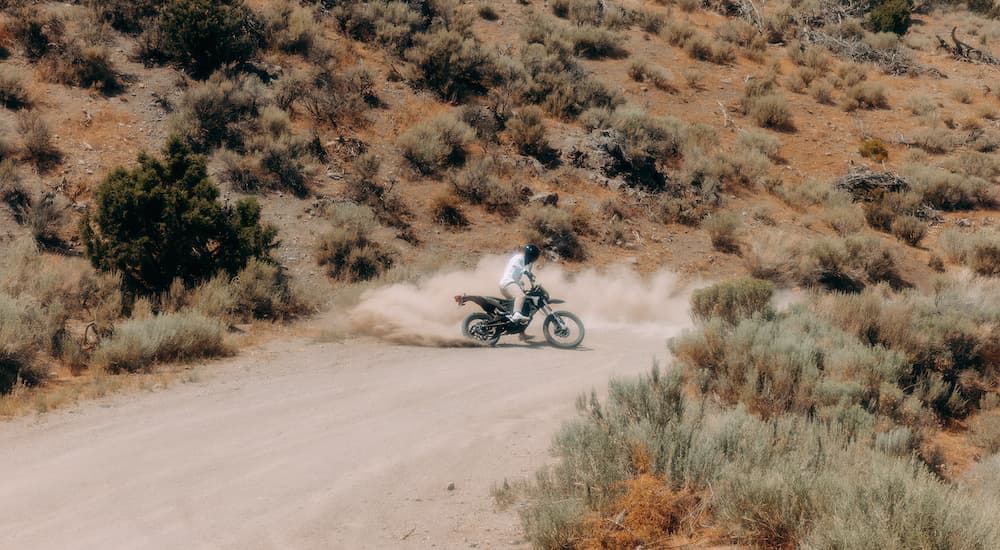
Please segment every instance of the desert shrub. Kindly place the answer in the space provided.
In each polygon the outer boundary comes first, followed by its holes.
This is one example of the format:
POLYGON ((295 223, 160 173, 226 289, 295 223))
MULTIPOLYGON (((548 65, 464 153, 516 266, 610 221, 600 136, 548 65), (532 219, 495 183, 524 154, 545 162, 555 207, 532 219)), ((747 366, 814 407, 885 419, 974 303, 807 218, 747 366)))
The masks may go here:
POLYGON ((891 32, 897 35, 904 35, 912 24, 910 15, 913 8, 912 0, 885 0, 874 6, 868 14, 867 23, 874 32, 891 32))
POLYGON ((904 215, 896 218, 891 225, 891 231, 894 236, 911 246, 917 246, 926 234, 927 230, 927 224, 915 216, 909 215, 904 215))
POLYGON ((738 253, 739 249, 739 243, 737 237, 737 232, 740 226, 740 222, 739 218, 731 214, 714 214, 706 218, 701 227, 708 232, 713 248, 719 251, 729 253, 738 253))
POLYGON ((947 128, 936 126, 932 126, 916 131, 911 138, 911 144, 931 154, 941 154, 950 152, 958 145, 957 141, 947 128))
POLYGON ((341 71, 334 65, 317 69, 311 73, 308 83, 303 90, 301 98, 306 111, 317 121, 324 121, 336 126, 346 123, 365 124, 363 116, 366 111, 381 104, 376 87, 376 79, 374 74, 364 66, 353 66, 341 71))
MULTIPOLYGON (((1000 540, 987 498, 973 497, 943 482, 907 456, 895 457, 873 448, 874 431, 857 408, 845 407, 824 423, 796 415, 761 421, 741 409, 719 408, 707 392, 689 398, 680 375, 654 370, 648 376, 610 382, 606 403, 586 394, 576 401, 580 416, 562 427, 554 438, 552 450, 556 463, 539 471, 533 482, 520 489, 526 496, 522 518, 528 540, 538 548, 562 548, 593 536, 593 515, 601 515, 601 533, 628 520, 634 534, 671 525, 678 538, 692 534, 662 517, 664 513, 719 528, 725 538, 753 547, 867 548, 872 547, 988 547, 1000 540), (623 508, 622 500, 635 494, 631 480, 647 475, 661 480, 663 492, 683 491, 694 496, 661 501, 660 516, 644 515, 645 507, 623 508)), ((793 347, 790 337, 780 345, 793 347)))
POLYGON ((18 132, 21 137, 25 156, 37 165, 42 167, 61 161, 61 153, 53 143, 51 130, 47 121, 37 111, 25 111, 18 114, 18 132))
POLYGON ((928 97, 924 95, 916 95, 912 96, 909 96, 906 101, 906 107, 910 110, 912 114, 922 116, 935 112, 937 109, 937 105, 928 97))
POLYGON ((476 105, 466 105, 461 109, 460 116, 463 121, 475 130, 477 139, 496 143, 498 140, 498 133, 505 127, 508 114, 504 114, 488 107, 476 105))
POLYGON ((35 7, 18 9, 7 28, 14 39, 19 42, 29 60, 36 61, 42 58, 61 43, 65 33, 65 24, 62 18, 55 15, 44 14, 35 7))
POLYGON ((258 192, 266 190, 286 190, 303 197, 307 192, 315 170, 315 160, 312 155, 312 145, 309 138, 292 134, 287 113, 274 106, 268 106, 261 112, 258 124, 260 131, 253 136, 246 145, 248 152, 242 156, 226 150, 220 156, 224 166, 223 177, 235 186, 245 192, 258 192))
POLYGON ((889 155, 888 149, 884 142, 878 138, 868 138, 863 140, 858 150, 859 154, 865 158, 869 158, 878 162, 883 162, 887 160, 889 155))
POLYGON ((142 31, 144 26, 155 24, 152 20, 158 13, 158 9, 162 2, 151 0, 89 0, 88 3, 100 21, 108 22, 115 30, 131 34, 137 34, 142 31))
POLYGON ((524 199, 519 189, 512 182, 499 180, 495 174, 497 168, 494 162, 488 159, 476 159, 468 164, 465 169, 454 176, 451 183, 457 196, 475 205, 482 205, 487 211, 508 216, 516 215, 518 210, 524 199))
POLYGON ((468 220, 462 210, 459 197, 453 193, 442 193, 437 195, 432 199, 431 206, 431 211, 432 219, 437 223, 452 227, 464 227, 469 224, 468 220))
POLYGON ((6 293, 0 293, 0 395, 10 392, 17 384, 36 385, 41 383, 47 375, 46 369, 36 362, 36 355, 43 349, 35 328, 30 321, 30 315, 25 305, 6 293))
POLYGON ((741 102, 743 113, 751 117, 759 126, 783 130, 790 130, 794 128, 791 111, 785 98, 777 91, 777 87, 773 79, 769 77, 763 78, 752 78, 745 83, 741 102))
POLYGON ((520 62, 523 66, 518 91, 525 101, 542 106, 546 111, 563 118, 574 118, 587 109, 594 107, 612 108, 621 103, 623 99, 617 94, 612 92, 601 82, 593 78, 569 56, 555 48, 551 50, 545 45, 537 41, 531 43, 522 51, 520 62))
POLYGON ((207 154, 216 148, 222 146, 239 151, 243 151, 245 138, 266 102, 264 86, 256 76, 239 75, 231 79, 218 71, 202 84, 190 90, 185 94, 180 112, 174 122, 174 132, 180 135, 198 152, 207 154))
POLYGON ((820 218, 828 224, 838 235, 843 236, 851 235, 859 232, 864 226, 866 221, 864 215, 853 205, 848 201, 828 200, 820 214, 820 218))
POLYGON ((499 16, 497 12, 491 4, 484 2, 478 6, 477 11, 480 17, 488 21, 495 21, 499 19, 499 16))
POLYGON ((110 53, 107 47, 99 45, 87 45, 74 42, 62 47, 62 51, 46 58, 44 73, 46 77, 56 82, 73 86, 96 89, 108 94, 118 92, 123 88, 123 83, 110 58, 110 53))
POLYGON ((23 221, 30 229, 33 237, 38 245, 43 249, 61 250, 65 247, 61 235, 66 222, 65 212, 69 205, 65 199, 51 192, 47 192, 37 199, 30 202, 29 206, 23 214, 23 221))
POLYGON ((143 154, 138 159, 139 166, 133 170, 115 169, 99 184, 94 197, 94 212, 85 216, 81 223, 81 236, 93 266, 104 271, 117 270, 123 273, 126 286, 140 293, 155 293, 167 289, 175 278, 180 278, 190 287, 221 270, 233 274, 242 269, 252 257, 266 257, 275 244, 276 228, 260 224, 260 205, 253 199, 240 200, 233 207, 218 202, 219 191, 208 176, 204 158, 196 155, 180 139, 172 138, 167 145, 162 159, 143 154))
POLYGON ((850 88, 866 80, 867 80, 867 68, 863 64, 852 62, 841 63, 837 68, 836 74, 837 82, 841 87, 850 88))
POLYGON ((0 163, 0 199, 9 207, 17 219, 26 209, 30 207, 30 196, 25 189, 22 182, 21 177, 13 160, 9 159, 3 159, 0 163))
POLYGON ((394 264, 394 254, 380 243, 370 238, 368 231, 361 227, 351 226, 340 226, 332 229, 319 237, 317 244, 316 258, 319 266, 325 266, 330 277, 348 282, 357 282, 375 279, 394 264))
POLYGON ((95 350, 92 359, 92 365, 111 373, 132 372, 148 372, 156 363, 183 361, 221 356, 230 353, 224 341, 225 327, 222 322, 208 318, 196 313, 183 312, 163 314, 140 320, 133 319, 118 325, 112 337, 103 341, 95 350))
POLYGON ((971 434, 970 439, 988 454, 993 454, 1000 453, 1000 415, 995 411, 989 411, 982 414, 971 421, 969 429, 971 434))
POLYGON ((804 93, 817 78, 819 75, 815 70, 808 67, 800 67, 791 75, 786 80, 786 87, 790 90, 796 93, 804 93))
POLYGON ((833 104, 833 93, 834 87, 828 80, 824 79, 815 81, 810 85, 809 90, 810 95, 819 103, 824 104, 833 104))
POLYGON ((312 312, 313 308, 302 292, 293 286, 290 277, 280 265, 257 258, 251 258, 243 269, 236 274, 229 284, 233 298, 232 313, 242 320, 257 319, 280 320, 291 318, 312 312))
POLYGON ((17 110, 30 107, 32 102, 24 85, 23 80, 19 74, 6 67, 0 68, 0 105, 8 109, 17 110))
POLYGON ((317 23, 318 14, 312 9, 287 0, 270 5, 262 14, 263 33, 266 41, 270 47, 288 53, 299 54, 308 59, 315 61, 323 61, 329 55, 324 48, 322 33, 322 29, 317 23))
POLYGON ((474 130, 452 114, 444 114, 420 122, 412 126, 398 138, 398 142, 404 155, 419 172, 426 174, 431 174, 453 165, 460 165, 465 162, 466 150, 475 138, 474 130))
POLYGON ((520 109, 507 125, 507 129, 513 143, 522 154, 531 156, 541 159, 550 160, 554 153, 547 140, 542 110, 534 106, 527 106, 520 109))
POLYGON ((923 201, 935 208, 950 211, 992 207, 998 203, 998 197, 991 184, 982 178, 963 176, 943 169, 917 164, 903 166, 902 174, 911 182, 913 190, 922 197, 923 201))
POLYGON ((526 240, 537 244, 540 248, 551 251, 560 257, 569 260, 578 261, 583 260, 586 256, 583 243, 580 239, 580 234, 586 229, 580 219, 574 217, 572 213, 554 206, 544 206, 531 209, 522 214, 522 224, 526 229, 526 240))
POLYGON ((756 48, 761 35, 757 28, 746 21, 739 19, 732 19, 725 22, 714 29, 714 33, 715 37, 729 43, 745 48, 756 48))
POLYGON ((951 157, 942 162, 941 166, 952 172, 980 178, 986 180, 992 180, 1000 176, 1000 160, 996 160, 995 155, 973 151, 966 151, 961 153, 956 157, 951 157))
POLYGON ((717 284, 694 292, 691 299, 691 309, 692 315, 697 321, 706 322, 713 318, 720 318, 733 325, 738 324, 741 320, 750 318, 758 314, 767 314, 770 310, 770 301, 773 294, 774 284, 769 281, 751 278, 744 278, 733 281, 717 284))
POLYGON ((667 24, 664 30, 664 34, 670 44, 678 47, 683 46, 685 42, 697 33, 696 28, 688 22, 678 19, 674 19, 667 24))
POLYGON ((406 58, 413 63, 418 72, 418 82, 427 88, 436 92, 443 98, 454 101, 459 100, 470 94, 478 94, 485 91, 493 79, 494 70, 492 55, 472 36, 465 36, 457 31, 441 30, 435 32, 417 35, 414 46, 406 51, 406 58))
POLYGON ((879 109, 888 108, 888 101, 884 86, 879 83, 869 82, 865 81, 851 86, 845 90, 842 102, 842 108, 846 111, 850 112, 860 109, 879 109))
POLYGON ((833 61, 828 51, 823 47, 815 44, 806 46, 797 41, 793 41, 787 48, 788 54, 791 60, 796 64, 813 70, 819 73, 825 73, 829 71, 833 61))
POLYGON ((665 183, 665 179, 659 166, 680 158, 683 154, 683 148, 688 136, 686 127, 680 120, 670 116, 659 117, 653 116, 638 108, 619 108, 613 113, 610 123, 620 136, 621 142, 619 146, 624 154, 617 171, 623 172, 630 184, 653 191, 661 191, 665 183))
POLYGON ((672 92, 676 91, 672 81, 672 77, 667 71, 649 66, 648 62, 641 58, 635 60, 630 64, 629 73, 630 77, 637 82, 649 82, 659 89, 666 91, 672 92))
POLYGON ((905 285, 899 271, 895 254, 878 239, 869 237, 847 237, 840 239, 826 239, 815 242, 806 252, 797 269, 797 278, 804 284, 812 286, 820 286, 844 292, 858 292, 869 284, 885 282, 898 288, 905 285))
POLYGON ((690 57, 697 60, 706 61, 717 64, 725 64, 732 63, 736 57, 735 48, 729 43, 717 40, 712 40, 697 32, 685 41, 683 47, 690 57))
POLYGON ((781 141, 776 137, 764 132, 753 130, 748 130, 738 133, 736 140, 736 145, 746 149, 756 151, 770 158, 776 158, 782 146, 781 141))
POLYGON ((627 55, 621 45, 623 40, 619 34, 607 28, 586 24, 579 26, 572 27, 564 32, 565 39, 570 43, 575 54, 584 57, 592 59, 617 58, 627 55))
POLYGON ((262 40, 262 26, 253 12, 242 0, 171 0, 162 6, 159 21, 159 28, 163 42, 159 47, 168 60, 176 62, 197 78, 204 78, 227 64, 248 62, 254 55, 262 40))

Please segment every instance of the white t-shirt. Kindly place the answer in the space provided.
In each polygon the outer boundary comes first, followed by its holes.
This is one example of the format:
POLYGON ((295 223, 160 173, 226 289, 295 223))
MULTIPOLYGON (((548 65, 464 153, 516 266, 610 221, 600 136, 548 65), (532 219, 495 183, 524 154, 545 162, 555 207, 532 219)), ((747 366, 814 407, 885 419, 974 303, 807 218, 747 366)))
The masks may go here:
POLYGON ((524 253, 518 253, 511 257, 507 264, 499 284, 501 288, 512 283, 519 283, 523 275, 526 271, 530 271, 530 265, 525 267, 524 257, 524 253))

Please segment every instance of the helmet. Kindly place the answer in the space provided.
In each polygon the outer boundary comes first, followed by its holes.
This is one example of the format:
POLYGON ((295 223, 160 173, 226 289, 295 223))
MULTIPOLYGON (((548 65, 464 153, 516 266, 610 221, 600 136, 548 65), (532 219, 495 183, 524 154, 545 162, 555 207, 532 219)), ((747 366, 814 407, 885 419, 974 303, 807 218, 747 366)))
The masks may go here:
POLYGON ((526 264, 530 264, 539 258, 540 254, 539 248, 533 244, 527 244, 524 248, 524 259, 526 264))

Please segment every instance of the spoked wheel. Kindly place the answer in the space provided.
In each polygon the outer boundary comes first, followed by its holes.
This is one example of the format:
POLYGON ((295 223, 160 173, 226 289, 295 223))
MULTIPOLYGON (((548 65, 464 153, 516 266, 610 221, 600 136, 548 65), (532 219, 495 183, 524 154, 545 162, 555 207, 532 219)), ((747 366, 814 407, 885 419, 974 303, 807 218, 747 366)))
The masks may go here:
POLYGON ((463 335, 467 337, 490 346, 495 346, 501 335, 501 327, 497 326, 489 326, 492 317, 485 313, 473 313, 465 318, 462 327, 463 335))
POLYGON ((581 321, 573 314, 567 311, 557 311, 546 317, 543 326, 543 332, 548 343, 555 347, 563 349, 571 349, 577 347, 582 341, 585 334, 585 330, 581 321))

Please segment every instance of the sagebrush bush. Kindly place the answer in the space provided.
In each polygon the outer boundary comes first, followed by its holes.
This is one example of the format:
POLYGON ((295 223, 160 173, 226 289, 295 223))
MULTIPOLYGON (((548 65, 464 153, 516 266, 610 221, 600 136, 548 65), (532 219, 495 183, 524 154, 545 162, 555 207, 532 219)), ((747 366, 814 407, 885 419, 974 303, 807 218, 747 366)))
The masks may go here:
POLYGON ((775 82, 770 78, 752 78, 745 83, 741 104, 744 114, 750 116, 758 126, 783 130, 790 130, 794 129, 791 110, 786 99, 778 92, 775 82))
POLYGON ((717 40, 711 40, 698 32, 687 39, 684 43, 684 48, 688 55, 694 59, 711 62, 717 64, 727 64, 732 63, 736 57, 735 48, 729 43, 717 40))
POLYGON ((1000 453, 1000 415, 995 411, 989 411, 982 414, 974 419, 970 424, 969 428, 971 435, 970 439, 986 453, 990 455, 1000 453))
POLYGON ((13 110, 17 110, 31 107, 32 102, 20 74, 13 71, 7 67, 2 67, 0 70, 0 106, 13 110))
MULTIPOLYGON (((611 91, 600 81, 593 78, 569 56, 554 47, 551 49, 544 44, 537 41, 529 44, 522 52, 520 60, 523 70, 517 70, 517 89, 525 101, 541 106, 554 115, 567 119, 574 118, 587 109, 594 107, 612 108, 623 102, 620 95, 611 91)), ((542 41, 548 35, 543 30, 542 41)))
POLYGON ((741 226, 739 218, 734 215, 726 213, 710 215, 702 224, 702 228, 708 232, 713 248, 719 251, 729 253, 739 253, 739 242, 737 236, 737 232, 741 226))
POLYGON ((93 88, 108 94, 120 91, 124 86, 121 76, 115 68, 110 58, 110 53, 107 47, 100 45, 88 45, 75 42, 64 46, 58 55, 52 55, 46 58, 44 73, 46 77, 55 82, 85 88, 93 88))
POLYGON ((930 98, 925 95, 914 95, 908 97, 905 104, 912 114, 922 116, 935 112, 937 109, 937 105, 930 98))
POLYGON ((270 47, 288 53, 299 54, 312 61, 324 61, 329 54, 325 47, 322 36, 322 28, 318 23, 318 15, 313 9, 288 0, 284 0, 273 4, 263 11, 262 16, 263 32, 266 41, 270 47))
POLYGON ((42 382, 48 373, 42 364, 36 363, 36 357, 43 348, 35 326, 29 321, 30 316, 25 305, 6 293, 0 291, 0 395, 10 392, 17 384, 36 385, 42 382))
MULTIPOLYGON (((306 82, 300 83, 290 81, 282 91, 294 98, 299 97, 305 109, 315 120, 326 122, 334 126, 349 124, 362 125, 366 123, 364 115, 369 109, 382 105, 376 87, 376 76, 362 64, 341 70, 335 64, 317 69, 311 73, 306 82)), ((278 96, 279 102, 289 103, 289 97, 278 96)))
POLYGON ((736 139, 736 145, 745 149, 757 151, 766 156, 773 159, 776 158, 782 146, 781 142, 777 137, 765 132, 754 130, 747 130, 739 133, 736 139))
POLYGON ((179 64, 197 78, 205 78, 218 69, 228 64, 247 62, 255 55, 263 40, 262 25, 252 10, 241 0, 170 0, 161 7, 158 21, 159 33, 163 43, 158 46, 166 58, 179 64))
POLYGON ((894 236, 911 246, 917 247, 927 232, 927 224, 923 221, 911 215, 904 215, 896 218, 891 225, 891 231, 894 236))
POLYGON ((260 224, 261 207, 254 199, 239 200, 235 205, 223 205, 219 200, 219 191, 207 174, 205 159, 197 155, 180 139, 174 138, 168 142, 162 159, 141 153, 135 170, 115 169, 99 185, 94 196, 94 210, 82 219, 80 229, 86 252, 95 267, 105 271, 117 270, 123 273, 126 286, 137 293, 155 293, 165 291, 177 277, 192 286, 215 275, 220 269, 234 275, 253 257, 267 257, 274 244, 277 231, 274 226, 260 224))
POLYGON ((7 28, 14 39, 19 42, 29 60, 36 61, 48 54, 62 42, 65 32, 65 21, 57 15, 43 14, 36 6, 17 9, 11 22, 7 28))
POLYGON ((61 160, 62 155, 53 142, 51 130, 47 121, 37 111, 22 111, 18 117, 18 132, 21 136, 24 152, 27 158, 40 167, 46 167, 61 160))
POLYGON ((348 282, 357 282, 375 279, 394 264, 394 253, 377 241, 373 240, 364 228, 353 226, 334 227, 334 228, 319 237, 317 243, 316 258, 319 266, 325 266, 330 277, 348 282))
POLYGON ((941 154, 950 152, 958 146, 958 141, 947 128, 939 126, 930 126, 932 127, 923 128, 915 132, 911 139, 911 144, 931 154, 941 154))
POLYGON ((152 0, 89 0, 88 3, 98 19, 108 23, 116 30, 130 34, 137 34, 142 31, 145 26, 156 24, 153 20, 158 13, 158 9, 164 2, 152 0))
POLYGON ((665 184, 665 178, 661 166, 671 161, 682 158, 684 145, 688 138, 688 128, 678 119, 671 116, 656 117, 638 108, 619 108, 614 111, 610 121, 611 126, 616 130, 621 141, 618 146, 624 154, 619 170, 623 172, 626 179, 632 186, 643 188, 650 191, 662 191, 665 184))
POLYGON ((857 292, 869 284, 884 282, 896 287, 901 287, 905 284, 899 271, 895 254, 881 241, 875 238, 852 236, 840 239, 825 239, 813 243, 801 260, 797 270, 797 278, 804 284, 823 287, 844 292, 857 292))
POLYGON ((275 106, 268 106, 262 112, 257 125, 261 128, 246 144, 247 153, 241 156, 230 151, 222 151, 220 158, 224 165, 223 177, 244 192, 260 192, 268 190, 287 190, 298 196, 306 196, 316 169, 312 141, 309 137, 293 135, 288 115, 275 106))
POLYGON ((911 183, 913 190, 928 204, 938 209, 950 211, 993 207, 1000 201, 996 189, 987 181, 978 177, 963 176, 943 169, 919 164, 903 165, 901 172, 911 183))
POLYGON ((475 131, 467 124, 451 114, 444 114, 415 124, 398 137, 398 143, 402 150, 405 158, 422 174, 432 174, 451 166, 462 165, 465 161, 468 146, 475 140, 475 131))
POLYGON ((522 154, 542 159, 548 160, 553 156, 553 151, 546 137, 546 131, 541 108, 534 106, 528 106, 520 109, 516 114, 507 124, 507 129, 512 142, 522 154))
POLYGON ((406 58, 413 63, 418 72, 417 81, 425 87, 439 94, 442 98, 453 101, 460 100, 469 95, 485 92, 494 78, 494 63, 492 55, 483 47, 475 37, 450 30, 441 30, 434 32, 417 35, 413 47, 407 50, 406 58))
POLYGON ((431 206, 431 211, 432 219, 437 223, 452 227, 465 227, 470 223, 462 210, 459 197, 453 193, 442 193, 437 195, 432 199, 431 206))
POLYGON ((283 320, 311 313, 314 307, 299 289, 293 285, 290 277, 282 267, 276 263, 263 261, 257 258, 251 258, 246 265, 229 283, 234 300, 232 312, 238 319, 246 321, 250 319, 283 320))
POLYGON ((92 366, 112 373, 131 372, 147 372, 157 363, 184 361, 221 356, 231 352, 224 341, 225 327, 222 322, 194 313, 185 312, 163 314, 140 320, 133 319, 119 324, 111 338, 105 340, 95 349, 92 359, 92 366))
POLYGON ((888 100, 884 86, 879 83, 865 81, 852 85, 845 90, 842 102, 842 108, 846 111, 850 112, 860 109, 883 109, 888 108, 888 100))
POLYGON ((585 259, 586 253, 584 245, 580 238, 581 234, 586 230, 585 220, 581 220, 566 210, 553 206, 542 206, 525 211, 522 215, 522 224, 526 230, 526 241, 537 244, 540 248, 551 251, 566 260, 579 261, 585 259))
POLYGON ((713 318, 720 318, 733 325, 738 324, 741 320, 750 318, 758 314, 767 314, 770 310, 770 301, 773 295, 774 284, 769 281, 752 278, 743 278, 732 281, 721 283, 695 291, 691 298, 691 314, 697 321, 706 322, 713 318))
POLYGON ((180 111, 173 122, 173 131, 184 138, 197 152, 206 154, 221 146, 240 151, 244 149, 246 137, 266 103, 264 86, 257 76, 242 75, 229 79, 221 72, 217 72, 200 85, 191 89, 185 94, 180 111))
POLYGON ((515 216, 524 200, 522 193, 512 182, 497 178, 496 173, 497 167, 495 163, 489 159, 476 159, 468 164, 465 169, 453 176, 451 182, 456 195, 475 205, 481 205, 489 212, 496 213, 506 216, 515 216))

